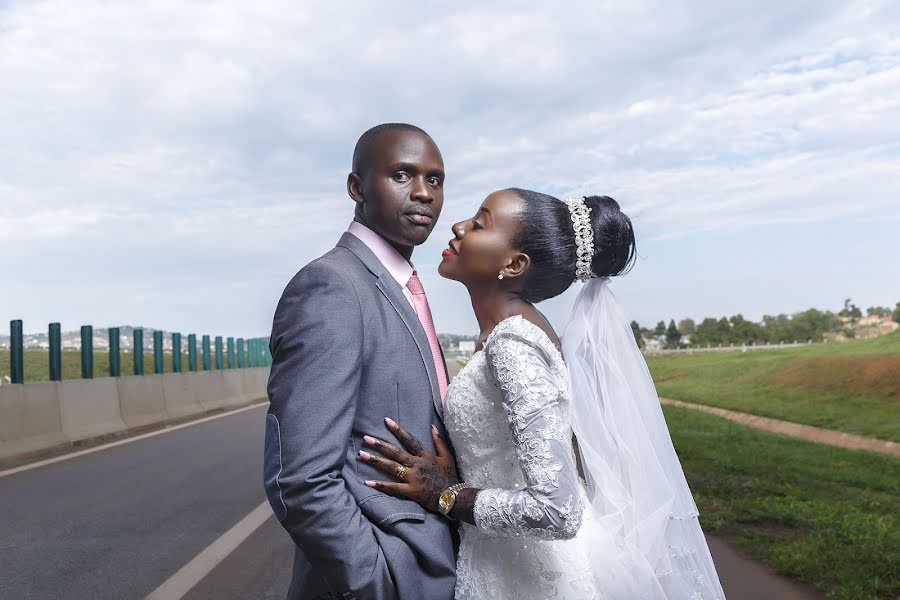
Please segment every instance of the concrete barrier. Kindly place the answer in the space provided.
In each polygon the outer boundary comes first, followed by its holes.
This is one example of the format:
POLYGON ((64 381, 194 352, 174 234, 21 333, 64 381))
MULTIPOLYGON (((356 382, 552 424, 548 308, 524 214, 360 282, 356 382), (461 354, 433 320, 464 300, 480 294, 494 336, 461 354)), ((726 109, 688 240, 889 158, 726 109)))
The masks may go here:
POLYGON ((171 373, 162 375, 165 401, 165 411, 168 419, 176 419, 201 413, 204 409, 199 399, 198 386, 202 383, 200 379, 206 374, 199 372, 188 372, 186 373, 171 373))
POLYGON ((269 372, 269 367, 260 367, 258 368, 252 368, 244 370, 245 375, 242 383, 242 397, 244 402, 248 402, 266 397, 266 389, 269 372))
POLYGON ((238 406, 245 403, 242 390, 243 388, 243 372, 246 370, 226 370, 222 372, 226 400, 224 406, 227 408, 238 406))
POLYGON ((223 373, 222 371, 211 371, 203 373, 203 384, 198 387, 198 398, 205 411, 210 411, 220 409, 228 405, 226 394, 227 394, 223 373))
POLYGON ((146 375, 122 377, 117 380, 119 403, 122 419, 129 429, 146 426, 151 424, 165 422, 167 418, 163 385, 163 375, 146 375))
POLYGON ((8 385, 0 386, 0 459, 8 458, 62 445, 68 444, 69 440, 62 430, 58 392, 59 383, 48 382, 23 385, 8 385))
POLYGON ((69 380, 59 385, 59 394, 60 414, 63 432, 73 442, 90 438, 124 431, 128 428, 122 418, 119 403, 117 380, 113 377, 84 380, 69 380))
POLYGON ((263 367, 249 369, 179 373, 22 384, 0 386, 0 460, 11 458, 80 441, 201 414, 206 412, 236 407, 265 398, 269 368, 263 367))

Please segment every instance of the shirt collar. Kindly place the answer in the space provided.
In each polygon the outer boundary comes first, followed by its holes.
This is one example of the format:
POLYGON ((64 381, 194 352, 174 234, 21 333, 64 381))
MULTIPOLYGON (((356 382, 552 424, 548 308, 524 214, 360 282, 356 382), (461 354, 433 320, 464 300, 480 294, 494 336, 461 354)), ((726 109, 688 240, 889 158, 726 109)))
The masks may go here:
POLYGON ((398 283, 401 288, 405 288, 414 271, 414 266, 403 257, 398 251, 379 235, 360 222, 352 221, 347 231, 354 235, 368 247, 398 283))

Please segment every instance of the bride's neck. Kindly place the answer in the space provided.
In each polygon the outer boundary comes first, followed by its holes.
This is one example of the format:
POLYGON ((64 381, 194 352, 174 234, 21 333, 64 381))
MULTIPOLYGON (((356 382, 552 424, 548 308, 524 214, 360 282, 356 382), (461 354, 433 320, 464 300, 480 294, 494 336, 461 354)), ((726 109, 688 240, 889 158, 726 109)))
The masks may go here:
POLYGON ((486 338, 500 322, 509 317, 523 313, 531 306, 516 293, 496 290, 474 292, 470 290, 470 298, 478 325, 480 330, 479 343, 483 342, 486 338))

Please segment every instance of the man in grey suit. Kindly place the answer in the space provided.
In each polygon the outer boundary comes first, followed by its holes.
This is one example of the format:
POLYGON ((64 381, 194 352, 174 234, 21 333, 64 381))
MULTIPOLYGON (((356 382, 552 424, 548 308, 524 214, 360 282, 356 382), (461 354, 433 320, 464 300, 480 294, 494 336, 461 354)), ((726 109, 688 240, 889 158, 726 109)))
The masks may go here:
POLYGON ((419 600, 448 600, 453 597, 456 565, 453 525, 446 517, 422 509, 416 502, 390 496, 365 485, 366 480, 383 479, 383 474, 358 458, 365 434, 383 431, 386 417, 395 420, 435 453, 432 426, 447 440, 442 420, 447 373, 420 280, 409 261, 413 248, 428 239, 443 205, 444 162, 434 141, 420 128, 403 124, 385 124, 365 132, 357 144, 346 189, 356 205, 353 223, 334 249, 304 267, 289 282, 277 306, 271 337, 272 366, 268 384, 270 406, 266 419, 264 479, 266 493, 275 514, 296 544, 289 600, 336 598, 419 600))

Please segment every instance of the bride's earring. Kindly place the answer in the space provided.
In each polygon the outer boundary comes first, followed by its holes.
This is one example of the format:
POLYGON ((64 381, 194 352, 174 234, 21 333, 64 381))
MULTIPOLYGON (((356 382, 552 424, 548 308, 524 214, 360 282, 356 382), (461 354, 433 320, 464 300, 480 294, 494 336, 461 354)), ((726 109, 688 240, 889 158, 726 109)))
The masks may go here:
POLYGON ((498 275, 498 279, 500 280, 504 279, 504 275, 502 271, 500 271, 498 275))

